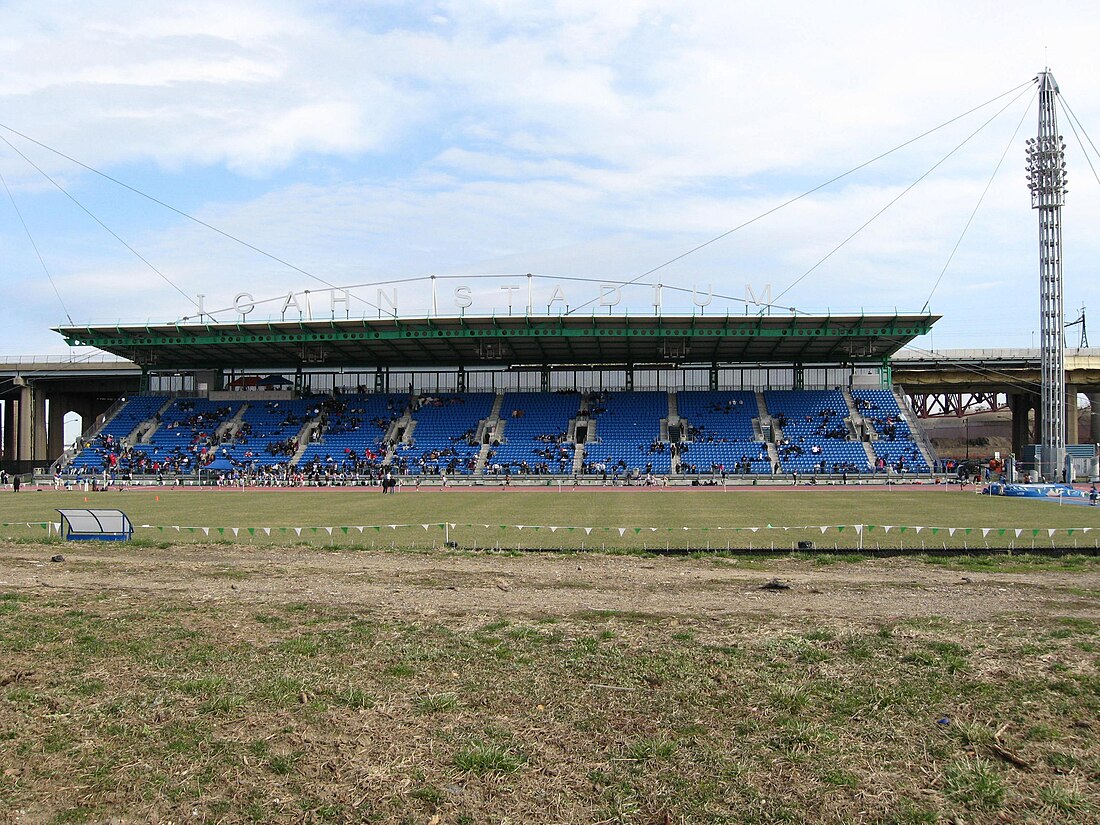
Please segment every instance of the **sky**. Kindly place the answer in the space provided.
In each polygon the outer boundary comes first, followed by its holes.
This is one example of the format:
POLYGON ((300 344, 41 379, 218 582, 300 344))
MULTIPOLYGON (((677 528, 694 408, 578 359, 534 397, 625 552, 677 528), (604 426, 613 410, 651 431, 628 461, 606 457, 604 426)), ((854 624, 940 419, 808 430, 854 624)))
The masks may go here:
POLYGON ((754 302, 770 293, 773 313, 930 312, 944 316, 920 348, 1033 347, 1039 326, 1038 230, 1025 179, 1025 139, 1036 133, 1035 75, 1049 65, 1078 124, 1059 110, 1070 183, 1063 217, 1066 321, 1094 306, 1100 336, 1096 261, 1100 260, 1100 161, 1088 141, 1100 142, 1100 6, 1053 0, 1040 13, 1024 2, 831 3, 653 2, 646 0, 527 2, 293 2, 80 2, 0 1, 0 283, 8 308, 0 333, 0 355, 75 355, 51 328, 63 324, 171 322, 210 311, 218 321, 235 321, 241 292, 257 304, 247 319, 376 315, 393 301, 403 317, 431 312, 429 276, 436 275, 437 313, 458 314, 455 287, 469 286, 467 315, 507 314, 509 294, 521 312, 531 272, 534 312, 653 314, 654 283, 663 283, 662 312, 742 313, 762 311, 754 302), (600 305, 601 283, 625 283, 616 306, 600 305), (333 287, 351 287, 347 303, 330 300, 333 287))

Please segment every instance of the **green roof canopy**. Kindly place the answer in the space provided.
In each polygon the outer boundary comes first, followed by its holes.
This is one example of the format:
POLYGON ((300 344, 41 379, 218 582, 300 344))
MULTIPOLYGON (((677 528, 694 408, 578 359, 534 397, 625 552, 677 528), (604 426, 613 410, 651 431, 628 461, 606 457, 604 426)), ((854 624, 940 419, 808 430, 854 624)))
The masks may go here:
POLYGON ((940 316, 886 314, 829 316, 538 316, 403 318, 275 322, 92 326, 66 326, 55 329, 73 346, 91 346, 121 356, 149 369, 340 367, 454 367, 532 365, 693 364, 799 363, 804 364, 880 363, 915 338, 928 333, 940 316))

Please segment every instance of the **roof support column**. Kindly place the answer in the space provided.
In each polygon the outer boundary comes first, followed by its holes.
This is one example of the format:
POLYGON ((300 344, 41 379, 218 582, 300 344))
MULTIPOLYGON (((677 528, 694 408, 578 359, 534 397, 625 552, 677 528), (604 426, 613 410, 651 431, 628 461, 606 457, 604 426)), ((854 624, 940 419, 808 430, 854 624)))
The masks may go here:
POLYGON ((540 381, 541 391, 547 394, 550 390, 550 370, 548 366, 543 366, 540 372, 540 381))
POLYGON ((457 371, 457 391, 464 394, 467 390, 467 374, 464 366, 460 365, 457 371))
POLYGON ((384 374, 382 366, 378 366, 375 371, 374 380, 374 393, 381 393, 388 392, 388 370, 384 374))
MULTIPOLYGON (((884 358, 880 370, 880 385, 882 389, 892 389, 893 382, 892 371, 892 365, 889 358, 884 358)), ((854 364, 853 369, 854 372, 854 364)))
POLYGON ((800 363, 794 364, 793 377, 793 389, 798 390, 804 390, 804 366, 800 363))
POLYGON ((712 363, 712 364, 709 370, 709 387, 710 391, 717 391, 719 387, 719 372, 717 363, 712 363))
POLYGON ((628 364, 626 368, 625 377, 625 390, 631 393, 634 389, 634 364, 628 364))

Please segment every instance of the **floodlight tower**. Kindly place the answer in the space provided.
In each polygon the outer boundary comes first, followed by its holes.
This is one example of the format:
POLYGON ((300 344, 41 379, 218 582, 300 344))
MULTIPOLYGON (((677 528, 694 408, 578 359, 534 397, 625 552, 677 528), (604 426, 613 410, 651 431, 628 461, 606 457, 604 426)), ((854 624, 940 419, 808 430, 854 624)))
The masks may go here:
POLYGON ((1039 86, 1038 133, 1036 138, 1027 140, 1027 177, 1033 208, 1039 210, 1039 243, 1041 322, 1041 472, 1046 480, 1057 480, 1062 469, 1065 453, 1066 413, 1064 351, 1061 212, 1065 200, 1066 168, 1064 157, 1065 144, 1057 130, 1056 103, 1059 90, 1051 71, 1045 69, 1036 78, 1039 86))

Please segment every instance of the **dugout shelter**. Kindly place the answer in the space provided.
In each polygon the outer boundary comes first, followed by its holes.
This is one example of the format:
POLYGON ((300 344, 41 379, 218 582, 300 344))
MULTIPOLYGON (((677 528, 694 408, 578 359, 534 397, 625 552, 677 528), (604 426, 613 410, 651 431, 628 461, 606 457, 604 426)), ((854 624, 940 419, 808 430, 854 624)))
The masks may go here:
POLYGON ((58 509, 62 522, 62 533, 67 541, 127 541, 132 537, 134 527, 126 514, 120 510, 114 509, 58 509))

